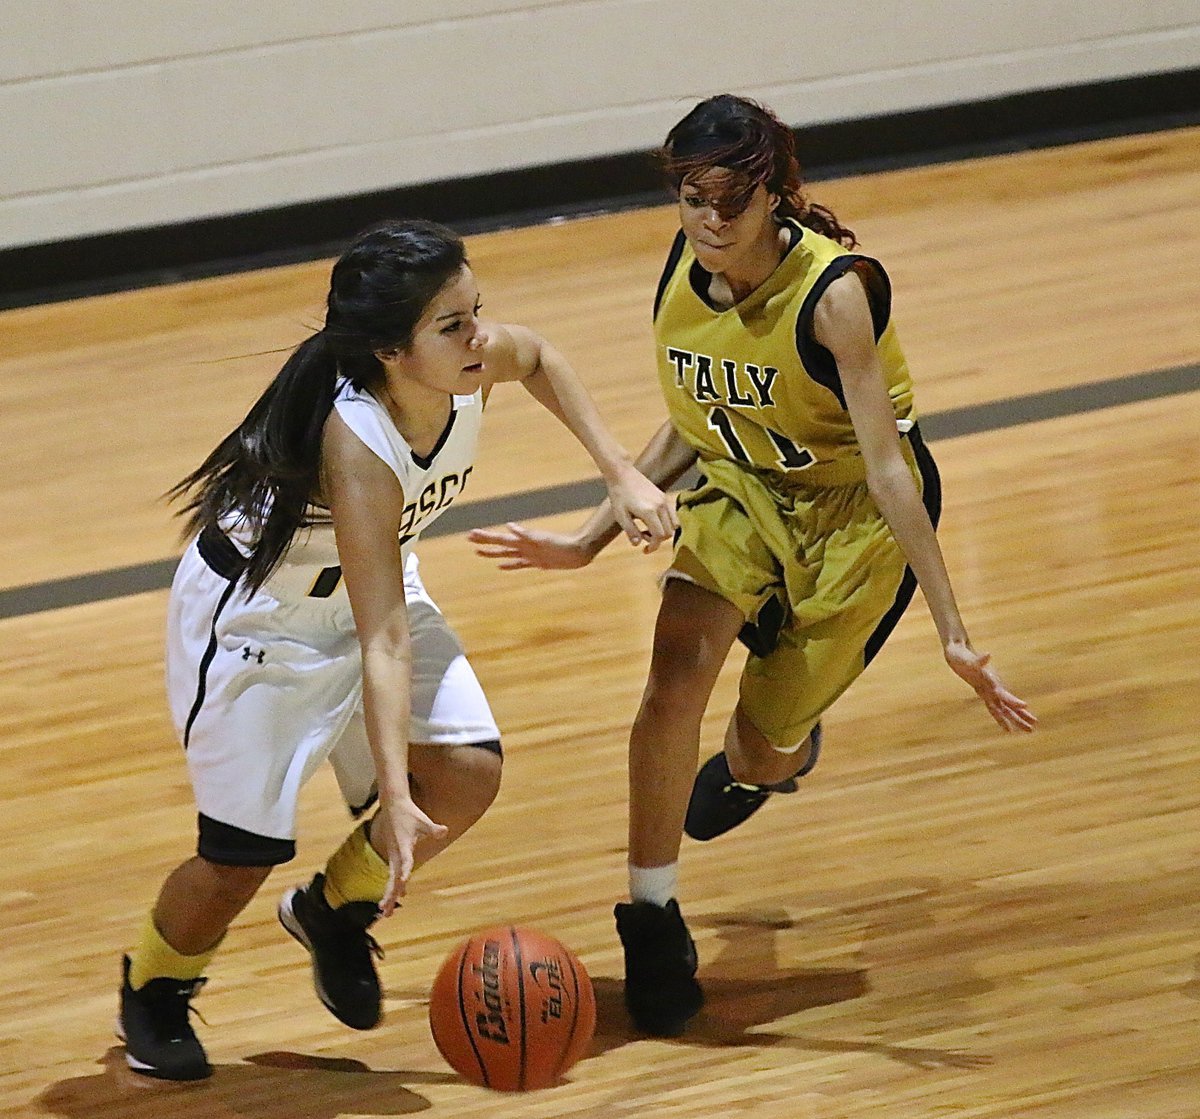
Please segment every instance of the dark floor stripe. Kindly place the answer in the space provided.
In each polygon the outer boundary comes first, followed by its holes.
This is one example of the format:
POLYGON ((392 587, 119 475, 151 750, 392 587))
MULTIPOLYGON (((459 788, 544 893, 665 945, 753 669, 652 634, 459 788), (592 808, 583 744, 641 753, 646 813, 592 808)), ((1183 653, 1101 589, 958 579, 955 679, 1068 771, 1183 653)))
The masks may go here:
MULTIPOLYGON (((1149 400, 1200 391, 1200 365, 1188 365, 959 408, 921 417, 921 428, 928 441, 945 440, 1149 400)), ((0 590, 0 620, 159 590, 169 587, 177 560, 169 559, 0 590)), ((601 501, 606 492, 601 482, 595 479, 556 485, 451 507, 425 534, 428 538, 464 532, 470 529, 585 509, 601 501)))
POLYGON ((178 560, 173 558, 0 590, 0 619, 15 617, 160 590, 169 586, 178 560))
POLYGON ((921 428, 927 439, 947 439, 1026 424, 1200 390, 1200 365, 1189 365, 1047 391, 978 405, 968 406, 921 418, 921 428))

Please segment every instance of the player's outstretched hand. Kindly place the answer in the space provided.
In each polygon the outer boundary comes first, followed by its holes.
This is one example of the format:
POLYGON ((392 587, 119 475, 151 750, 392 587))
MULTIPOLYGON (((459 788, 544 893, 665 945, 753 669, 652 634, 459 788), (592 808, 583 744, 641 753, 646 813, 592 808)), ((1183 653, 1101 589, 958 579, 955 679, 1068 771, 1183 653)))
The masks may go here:
POLYGON ((476 552, 486 558, 499 560, 499 567, 504 570, 533 569, 572 569, 587 565, 593 556, 577 537, 529 528, 516 523, 509 523, 502 528, 476 529, 468 532, 468 538, 476 547, 476 552))
POLYGON ((974 689, 996 722, 1007 731, 1032 731, 1039 722, 1026 703, 1007 689, 997 674, 989 665, 991 654, 977 653, 966 642, 952 641, 945 646, 944 652, 947 662, 953 671, 974 689))
POLYGON ((663 542, 671 539, 678 525, 673 499, 635 468, 630 467, 606 484, 614 517, 632 544, 642 546, 644 553, 652 552, 663 542))
POLYGON ((393 913, 406 891, 407 883, 413 869, 415 847, 423 838, 442 839, 449 831, 444 825, 436 824, 410 799, 385 804, 372 823, 372 838, 378 834, 382 836, 390 871, 388 883, 380 905, 381 915, 387 917, 393 913))

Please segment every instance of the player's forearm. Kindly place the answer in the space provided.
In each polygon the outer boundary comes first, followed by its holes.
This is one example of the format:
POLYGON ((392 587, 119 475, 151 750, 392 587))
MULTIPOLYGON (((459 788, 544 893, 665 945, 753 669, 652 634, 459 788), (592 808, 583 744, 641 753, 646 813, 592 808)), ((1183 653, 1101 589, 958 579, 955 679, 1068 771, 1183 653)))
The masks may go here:
POLYGON ((541 346, 537 369, 522 382, 531 395, 566 426, 585 449, 606 481, 611 481, 633 465, 631 456, 609 431, 581 380, 566 360, 544 341, 541 346))
POLYGON ((648 478, 661 488, 666 489, 674 485, 697 460, 697 452, 681 438, 673 424, 668 420, 661 425, 635 460, 635 466, 648 478))
POLYGON ((375 767, 379 792, 384 803, 410 796, 408 777, 408 740, 411 715, 411 657, 407 641, 402 648, 393 650, 368 649, 363 652, 363 705, 368 741, 375 767))
POLYGON ((916 576, 943 645, 953 640, 967 641, 967 634, 954 595, 942 552, 932 525, 907 465, 902 464, 869 477, 868 484, 870 492, 906 559, 916 576))

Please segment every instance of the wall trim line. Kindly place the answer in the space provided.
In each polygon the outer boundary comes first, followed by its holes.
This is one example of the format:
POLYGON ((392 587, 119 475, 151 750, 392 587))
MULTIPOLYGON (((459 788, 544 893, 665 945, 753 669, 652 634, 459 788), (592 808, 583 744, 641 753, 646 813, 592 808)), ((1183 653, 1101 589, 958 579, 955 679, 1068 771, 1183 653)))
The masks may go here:
MULTIPOLYGON (((421 216, 448 223, 465 235, 542 223, 551 219, 643 207, 667 201, 650 152, 636 151, 422 184, 151 227, 0 249, 0 310, 306 261, 335 255, 355 232, 385 217, 421 216)), ((1200 124, 1200 68, 1193 68, 800 127, 797 131, 800 154, 810 181, 1042 148, 1141 132, 1151 132, 1200 124)))

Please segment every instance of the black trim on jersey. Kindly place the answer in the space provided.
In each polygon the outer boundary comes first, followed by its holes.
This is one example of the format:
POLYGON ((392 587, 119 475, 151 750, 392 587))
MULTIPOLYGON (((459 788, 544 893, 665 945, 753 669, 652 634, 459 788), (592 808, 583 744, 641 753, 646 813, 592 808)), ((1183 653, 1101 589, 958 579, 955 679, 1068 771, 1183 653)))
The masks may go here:
POLYGON ((779 636, 784 623, 788 618, 789 612, 781 595, 775 592, 763 603, 754 619, 744 623, 739 632, 738 639, 754 656, 764 658, 774 651, 778 644, 779 636))
MULTIPOLYGON (((910 442, 923 483, 922 500, 935 530, 939 522, 942 504, 942 491, 939 472, 935 461, 915 424, 906 437, 910 442)), ((894 629, 911 600, 917 585, 917 579, 911 568, 906 566, 904 574, 894 602, 868 639, 864 649, 864 667, 870 663, 894 629)))
MULTIPOLYGON (((197 689, 194 702, 186 722, 183 738, 184 750, 188 748, 192 726, 200 711, 206 695, 207 673, 218 648, 218 639, 216 630, 218 619, 238 584, 235 580, 230 580, 219 600, 212 618, 209 642, 201 659, 198 669, 197 689)), ((229 539, 221 533, 223 539, 229 539)))
POLYGON ((330 597, 336 589, 342 577, 342 569, 340 565, 333 565, 322 569, 315 580, 307 597, 324 599, 330 597))
POLYGON ((209 861, 220 865, 237 866, 275 866, 291 861, 296 855, 295 841, 259 835, 198 813, 198 854, 209 861))
POLYGON ((452 407, 449 417, 445 426, 437 441, 428 456, 421 456, 410 448, 410 454, 413 461, 423 470, 428 470, 436 457, 445 444, 449 437, 457 416, 457 408, 452 407))
POLYGON ((240 578, 247 565, 248 561, 223 531, 216 525, 208 524, 199 533, 196 543, 198 553, 212 571, 233 583, 240 578))
POLYGON ((813 380, 833 393, 843 408, 847 407, 838 369, 832 353, 812 336, 812 323, 818 301, 832 283, 853 269, 864 280, 872 316, 876 343, 886 329, 891 309, 891 281, 881 264, 873 258, 853 253, 835 258, 820 276, 807 296, 798 315, 795 329, 797 352, 805 369, 813 380))
POLYGON ((656 320, 665 291, 682 255, 686 242, 686 237, 681 229, 677 233, 670 250, 658 284, 653 307, 653 319, 656 320))
MULTIPOLYGON (((202 529, 197 539, 197 549, 202 559, 217 574, 234 584, 241 576, 249 562, 220 528, 211 524, 202 529)), ((342 575, 342 569, 338 564, 321 569, 307 597, 327 599, 336 590, 342 575)), ((405 543, 410 537, 401 538, 401 544, 405 543)), ((302 527, 312 527, 307 521, 302 527)))

